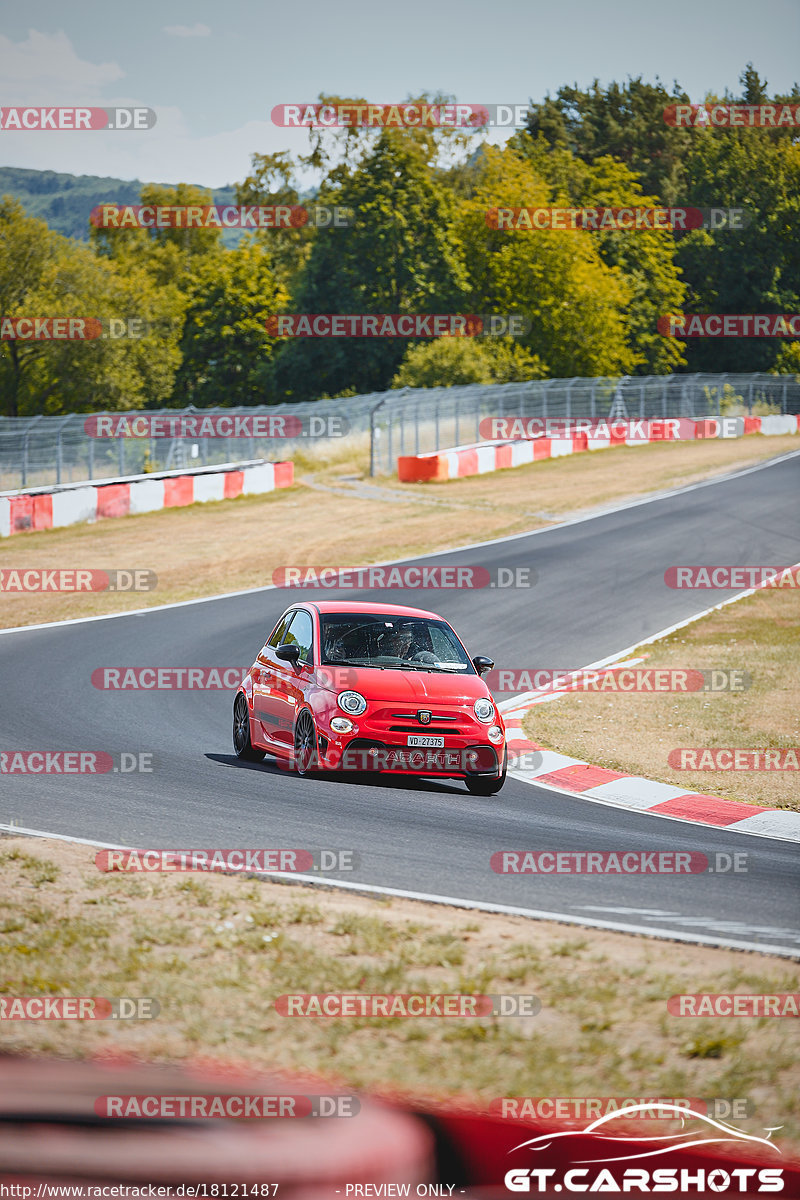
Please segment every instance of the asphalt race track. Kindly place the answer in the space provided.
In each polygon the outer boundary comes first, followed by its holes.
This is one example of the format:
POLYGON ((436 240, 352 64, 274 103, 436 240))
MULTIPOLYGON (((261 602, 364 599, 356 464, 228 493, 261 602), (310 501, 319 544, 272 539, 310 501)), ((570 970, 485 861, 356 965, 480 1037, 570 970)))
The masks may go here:
MULTIPOLYGON (((0 637, 3 750, 63 749, 153 753, 153 772, 141 774, 2 776, 0 823, 116 844, 144 847, 331 847, 356 850, 358 870, 338 878, 417 892, 535 910, 582 920, 800 954, 797 845, 639 814, 554 793, 510 778, 498 797, 474 798, 458 783, 303 780, 266 762, 255 766, 237 763, 231 748, 231 694, 217 691, 100 691, 91 684, 92 669, 107 666, 245 666, 251 663, 280 613, 289 603, 318 593, 269 589, 141 614, 13 632, 0 637), (490 871, 490 855, 499 849, 574 850, 687 850, 749 852, 747 873, 680 876, 499 876, 490 871)), ((471 653, 491 655, 499 667, 579 667, 610 655, 731 595, 725 591, 671 591, 663 582, 669 564, 780 565, 800 561, 800 453, 794 453, 764 466, 587 520, 427 559, 439 563, 534 569, 537 583, 531 588, 369 593, 371 599, 430 607, 452 621, 471 653)), ((625 724, 625 698, 618 699, 620 742, 636 736, 625 724)), ((324 591, 326 598, 358 599, 366 593, 324 591)))

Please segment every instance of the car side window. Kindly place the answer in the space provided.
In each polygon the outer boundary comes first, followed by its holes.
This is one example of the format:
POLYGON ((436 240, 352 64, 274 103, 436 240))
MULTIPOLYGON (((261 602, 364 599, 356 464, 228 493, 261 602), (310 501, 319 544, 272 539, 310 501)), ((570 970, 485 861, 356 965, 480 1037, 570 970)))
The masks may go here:
POLYGON ((301 660, 309 664, 313 663, 313 626, 311 616, 303 610, 299 610, 293 615, 293 619, 289 628, 283 639, 285 642, 298 645, 301 652, 300 656, 301 660))
POLYGON ((285 615, 279 622, 267 643, 268 647, 275 648, 284 642, 286 632, 295 613, 292 611, 285 615))

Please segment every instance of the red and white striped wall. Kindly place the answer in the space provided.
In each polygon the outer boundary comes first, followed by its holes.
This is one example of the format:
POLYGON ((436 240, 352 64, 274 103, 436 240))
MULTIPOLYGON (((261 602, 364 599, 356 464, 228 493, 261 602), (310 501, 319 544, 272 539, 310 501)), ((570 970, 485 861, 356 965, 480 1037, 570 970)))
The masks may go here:
POLYGON ((294 465, 291 461, 274 463, 259 460, 253 462, 135 476, 113 480, 48 487, 0 494, 0 538, 20 532, 53 528, 205 502, 234 498, 240 495, 259 494, 292 485, 294 465))
MULTIPOLYGON (((610 439, 594 439, 581 434, 570 437, 487 441, 411 456, 399 456, 398 461, 398 477, 400 482, 440 481, 488 473, 545 459, 555 458, 588 450, 597 450, 620 444, 637 445, 664 440, 663 432, 658 431, 655 436, 630 438, 613 434, 610 439)), ((800 432, 800 416, 790 415, 737 418, 737 436, 757 433, 772 436, 800 432)), ((706 423, 694 422, 695 427, 706 423)))

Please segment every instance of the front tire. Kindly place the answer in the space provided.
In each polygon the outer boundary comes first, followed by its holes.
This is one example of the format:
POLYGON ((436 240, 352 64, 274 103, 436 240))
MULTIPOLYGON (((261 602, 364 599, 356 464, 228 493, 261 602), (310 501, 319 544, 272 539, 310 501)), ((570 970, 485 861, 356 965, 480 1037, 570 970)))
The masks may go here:
POLYGON ((469 792, 473 795, 486 797, 498 793, 502 788, 506 780, 507 770, 507 751, 505 751, 501 776, 496 778, 466 777, 465 781, 469 792))
POLYGON ((233 712, 233 742, 235 753, 240 760, 250 762, 259 762, 264 759, 266 752, 255 748, 251 743, 249 714, 247 700, 243 693, 239 692, 235 698, 233 712))
POLYGON ((306 709, 299 714, 295 727, 294 740, 294 764, 298 775, 302 777, 318 769, 319 765, 316 730, 312 716, 306 709))

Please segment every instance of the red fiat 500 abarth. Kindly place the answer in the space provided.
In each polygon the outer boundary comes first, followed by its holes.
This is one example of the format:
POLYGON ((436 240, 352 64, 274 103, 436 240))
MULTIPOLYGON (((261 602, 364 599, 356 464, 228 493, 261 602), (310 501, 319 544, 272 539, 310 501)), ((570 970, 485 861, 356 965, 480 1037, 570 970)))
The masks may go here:
POLYGON ((329 601, 297 603, 284 613, 236 692, 234 703, 233 739, 237 756, 248 761, 260 761, 268 752, 303 774, 316 770, 383 772, 463 780, 474 795, 491 795, 501 790, 506 774, 505 726, 481 674, 494 666, 490 658, 470 658, 450 625, 435 613, 409 607, 329 601))

